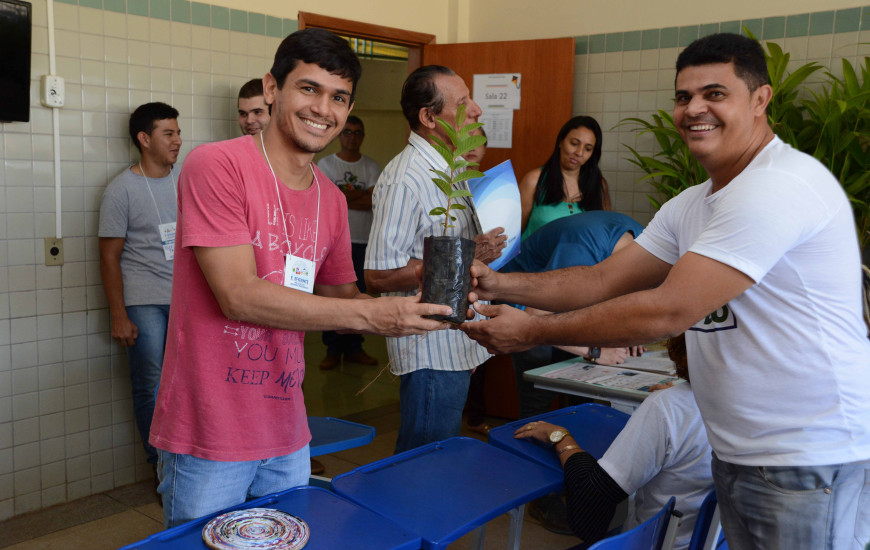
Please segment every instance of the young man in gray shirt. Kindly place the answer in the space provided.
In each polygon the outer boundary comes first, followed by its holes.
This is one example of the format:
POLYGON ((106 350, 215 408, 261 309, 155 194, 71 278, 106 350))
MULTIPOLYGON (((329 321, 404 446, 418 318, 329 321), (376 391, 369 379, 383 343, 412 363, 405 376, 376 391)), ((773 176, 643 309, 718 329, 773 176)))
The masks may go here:
POLYGON ((141 155, 141 161, 126 169, 110 182, 102 197, 99 226, 100 268, 111 317, 111 335, 127 349, 130 368, 135 419, 150 464, 157 465, 157 453, 148 441, 155 400, 155 392, 160 380, 168 321, 173 265, 177 203, 177 171, 173 170, 182 142, 177 121, 178 111, 169 105, 157 102, 141 105, 131 115, 129 125, 130 136, 141 155))

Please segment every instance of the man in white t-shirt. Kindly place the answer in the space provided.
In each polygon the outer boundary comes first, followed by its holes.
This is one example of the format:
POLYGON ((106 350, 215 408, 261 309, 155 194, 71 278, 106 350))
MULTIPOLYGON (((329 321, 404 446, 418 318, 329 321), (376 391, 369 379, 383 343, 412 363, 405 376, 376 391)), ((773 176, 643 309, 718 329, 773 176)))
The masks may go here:
POLYGON ((735 34, 716 34, 699 39, 679 54, 675 84, 674 123, 691 151, 711 177, 666 203, 637 240, 597 266, 523 275, 494 273, 483 266, 475 266, 480 299, 498 299, 566 313, 534 318, 507 306, 474 306, 491 320, 464 324, 461 329, 494 352, 512 352, 543 344, 621 346, 652 341, 686 330, 693 390, 714 451, 712 466, 725 534, 731 548, 810 548, 863 549, 870 535, 870 345, 861 313, 860 260, 852 209, 841 186, 821 163, 781 142, 767 123, 767 107, 773 95, 763 50, 756 41, 735 34))
MULTIPOLYGON (((347 201, 353 265, 357 278, 356 282, 361 292, 366 293, 363 267, 368 239, 372 223, 372 192, 382 169, 375 160, 361 153, 360 149, 365 136, 365 130, 362 120, 351 114, 339 136, 341 148, 339 152, 325 157, 318 162, 318 166, 343 192, 347 201)), ((327 347, 327 354, 318 367, 325 370, 340 366, 342 355, 347 362, 376 366, 379 361, 362 350, 363 336, 358 334, 342 334, 332 331, 323 331, 322 340, 327 347)))

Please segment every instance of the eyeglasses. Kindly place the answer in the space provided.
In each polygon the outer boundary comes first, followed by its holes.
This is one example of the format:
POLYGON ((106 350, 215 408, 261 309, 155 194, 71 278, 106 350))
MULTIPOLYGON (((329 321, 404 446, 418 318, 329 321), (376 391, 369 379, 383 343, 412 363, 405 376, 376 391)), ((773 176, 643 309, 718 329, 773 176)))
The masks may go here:
POLYGON ((363 130, 350 130, 344 129, 346 130, 342 130, 341 135, 348 137, 354 136, 355 137, 363 137, 365 134, 363 130))

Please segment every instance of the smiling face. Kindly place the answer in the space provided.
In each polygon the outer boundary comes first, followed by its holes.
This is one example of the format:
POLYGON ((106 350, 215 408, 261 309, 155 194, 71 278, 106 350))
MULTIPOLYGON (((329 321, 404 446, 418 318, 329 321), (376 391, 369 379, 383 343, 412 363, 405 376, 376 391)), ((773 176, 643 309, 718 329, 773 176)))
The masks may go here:
POLYGON ((238 119, 240 128, 243 134, 251 135, 255 135, 262 131, 269 122, 270 118, 269 111, 262 95, 253 97, 238 99, 238 119))
POLYGON ((352 80, 332 74, 317 65, 299 62, 287 76, 282 89, 278 89, 276 80, 272 75, 267 73, 264 78, 264 95, 266 102, 272 105, 271 123, 267 128, 268 133, 275 134, 292 148, 305 153, 316 153, 324 149, 339 133, 344 127, 346 119, 352 108, 351 97, 353 87, 352 80))
POLYGON ((718 63, 686 67, 677 74, 674 113, 674 123, 691 152, 713 177, 714 183, 725 184, 742 171, 773 135, 767 123, 766 108, 772 94, 771 86, 764 84, 751 93, 746 82, 735 75, 733 63, 718 63))
POLYGON ((588 128, 581 126, 570 131, 559 144, 560 156, 560 165, 563 171, 574 171, 578 170, 587 162, 594 152, 596 141, 595 133, 588 128))
POLYGON ((138 137, 142 150, 142 158, 162 166, 170 167, 176 163, 182 142, 179 126, 176 119, 163 119, 154 121, 154 127, 150 134, 139 132, 138 137))

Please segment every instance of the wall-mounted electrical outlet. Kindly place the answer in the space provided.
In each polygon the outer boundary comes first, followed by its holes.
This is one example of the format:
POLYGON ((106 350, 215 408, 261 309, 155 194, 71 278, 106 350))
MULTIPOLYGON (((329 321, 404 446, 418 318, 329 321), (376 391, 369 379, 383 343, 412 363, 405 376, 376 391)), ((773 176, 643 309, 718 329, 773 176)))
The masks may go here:
POLYGON ((41 79, 41 102, 44 106, 54 108, 64 107, 64 78, 54 75, 43 75, 41 79))
POLYGON ((63 242, 62 238, 47 237, 44 239, 45 245, 45 266, 60 266, 64 264, 63 247, 63 242))

